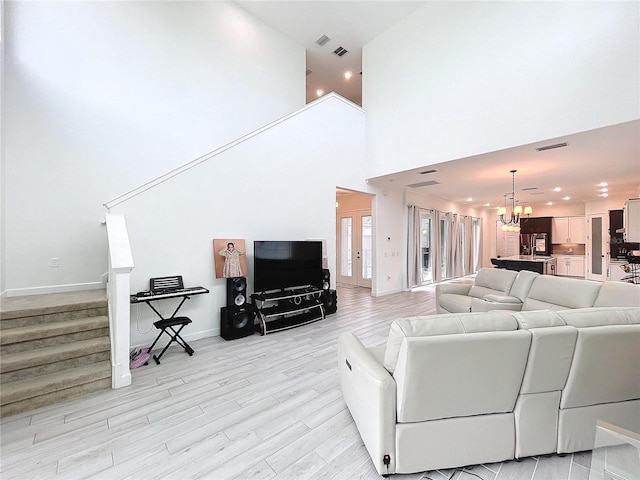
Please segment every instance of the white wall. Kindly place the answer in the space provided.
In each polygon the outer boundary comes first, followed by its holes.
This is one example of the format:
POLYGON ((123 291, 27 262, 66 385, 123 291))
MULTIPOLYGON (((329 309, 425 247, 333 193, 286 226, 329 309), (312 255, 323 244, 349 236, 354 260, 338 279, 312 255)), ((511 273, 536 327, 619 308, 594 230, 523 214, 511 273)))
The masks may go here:
POLYGON ((218 1, 106 2, 35 2, 7 1, 5 5, 5 139, 3 187, 3 234, 6 240, 6 254, 2 262, 3 288, 14 294, 33 293, 77 286, 93 286, 106 271, 106 233, 100 224, 104 211, 102 203, 305 105, 305 50, 230 2, 218 1), (49 267, 50 258, 60 258, 60 268, 49 267))
MULTIPOLYGON (((329 268, 335 280, 336 232, 336 185, 363 192, 368 188, 361 174, 364 167, 364 146, 365 114, 360 108, 330 93, 321 98, 294 116, 218 155, 112 208, 112 213, 122 213, 126 218, 135 264, 131 279, 131 291, 147 290, 150 277, 182 275, 187 286, 205 286, 212 293, 192 297, 180 311, 194 321, 185 331, 186 338, 199 338, 219 334, 220 309, 226 303, 226 280, 215 278, 212 239, 245 239, 249 272, 248 277, 249 291, 253 292, 253 240, 291 240, 326 239, 329 268)), ((131 345, 149 345, 157 333, 151 323, 157 319, 145 304, 132 305, 131 345)), ((159 303, 165 314, 170 314, 177 301, 167 300, 159 303)))
MULTIPOLYGON (((5 131, 4 108, 5 103, 4 96, 4 67, 0 72, 0 169, 0 264, 0 294, 6 290, 5 266, 6 264, 6 228, 4 207, 5 203, 5 183, 4 179, 5 175, 5 131)), ((5 2, 0 2, 0 65, 4 66, 4 52, 5 48, 4 33, 4 18, 5 2)))
POLYGON ((483 2, 429 2, 365 46, 363 53, 363 106, 367 112, 367 145, 370 177, 503 149, 637 119, 640 115, 640 52, 638 19, 640 7, 638 2, 483 2))

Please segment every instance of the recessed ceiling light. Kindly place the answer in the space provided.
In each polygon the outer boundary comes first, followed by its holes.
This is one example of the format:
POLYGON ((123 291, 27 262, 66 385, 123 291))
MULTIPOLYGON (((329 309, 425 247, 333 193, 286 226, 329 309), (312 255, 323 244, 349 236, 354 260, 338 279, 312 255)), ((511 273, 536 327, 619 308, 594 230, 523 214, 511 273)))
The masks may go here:
POLYGON ((563 200, 567 201, 571 199, 570 198, 569 196, 565 196, 564 198, 563 196, 563 200))
POLYGON ((602 183, 598 184, 598 186, 603 187, 609 186, 608 185, 608 183, 606 182, 600 182, 602 183))
POLYGON ((485 207, 489 207, 490 205, 490 203, 486 203, 485 206, 485 207))
POLYGON ((603 193, 599 196, 604 197, 608 197, 608 193, 603 193))
POLYGON ((473 200, 472 197, 468 197, 466 200, 467 202, 471 202, 473 200))
POLYGON ((554 191, 557 192, 561 191, 561 188, 560 187, 556 187, 555 186, 554 191))
POLYGON ((323 95, 324 93, 325 92, 321 89, 318 89, 316 92, 317 96, 319 97, 323 95))
POLYGON ((602 188, 597 191, 601 192, 608 192, 608 188, 602 188))
POLYGON ((553 205, 553 202, 547 202, 546 205, 551 206, 553 205))
POLYGON ((345 79, 349 80, 352 76, 352 72, 350 71, 346 71, 344 74, 345 79))

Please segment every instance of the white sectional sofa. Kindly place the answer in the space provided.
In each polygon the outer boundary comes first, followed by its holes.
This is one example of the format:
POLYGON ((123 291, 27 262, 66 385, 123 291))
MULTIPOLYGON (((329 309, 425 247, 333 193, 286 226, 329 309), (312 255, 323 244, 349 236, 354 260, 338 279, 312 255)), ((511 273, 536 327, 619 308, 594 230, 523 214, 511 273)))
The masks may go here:
POLYGON ((640 286, 622 282, 598 282, 581 279, 544 275, 524 270, 518 272, 502 269, 482 268, 478 273, 473 284, 442 284, 436 286, 436 308, 438 313, 482 312, 496 310, 522 311, 548 309, 555 310, 604 306, 640 306, 640 286))
POLYGON ((580 451, 593 449, 596 420, 602 420, 636 432, 640 432, 640 307, 600 307, 592 308, 447 314, 398 319, 392 322, 386 345, 367 349, 352 332, 343 333, 338 340, 338 366, 344 398, 377 471, 381 474, 407 473, 493 462, 544 454, 580 451))

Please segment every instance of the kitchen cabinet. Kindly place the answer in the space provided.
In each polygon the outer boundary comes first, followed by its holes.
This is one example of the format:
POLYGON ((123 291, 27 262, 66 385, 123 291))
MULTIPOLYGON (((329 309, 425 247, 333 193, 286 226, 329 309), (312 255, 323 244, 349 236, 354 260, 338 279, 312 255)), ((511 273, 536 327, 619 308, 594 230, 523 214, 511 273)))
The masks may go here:
POLYGON ((554 217, 552 222, 553 242, 557 244, 564 243, 586 244, 586 228, 585 217, 554 217))
POLYGON ((584 278, 585 274, 585 258, 582 256, 577 256, 556 256, 557 259, 556 274, 560 276, 565 276, 580 277, 584 278))
POLYGON ((625 232, 624 237, 626 242, 634 242, 632 243, 640 242, 640 198, 636 199, 630 199, 625 203, 624 212, 624 226, 625 232))
POLYGON ((521 231, 519 232, 522 234, 547 233, 549 241, 551 241, 552 225, 552 217, 522 217, 520 220, 521 231))

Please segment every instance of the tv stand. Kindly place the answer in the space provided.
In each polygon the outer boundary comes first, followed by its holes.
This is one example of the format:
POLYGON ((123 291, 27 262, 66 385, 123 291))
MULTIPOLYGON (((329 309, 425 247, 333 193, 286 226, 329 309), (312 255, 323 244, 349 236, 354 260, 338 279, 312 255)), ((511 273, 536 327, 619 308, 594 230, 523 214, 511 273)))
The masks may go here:
POLYGON ((324 306, 320 298, 322 290, 312 286, 302 286, 275 292, 261 292, 252 294, 251 297, 255 306, 259 322, 257 328, 261 335, 296 327, 317 321, 325 318, 324 306))

